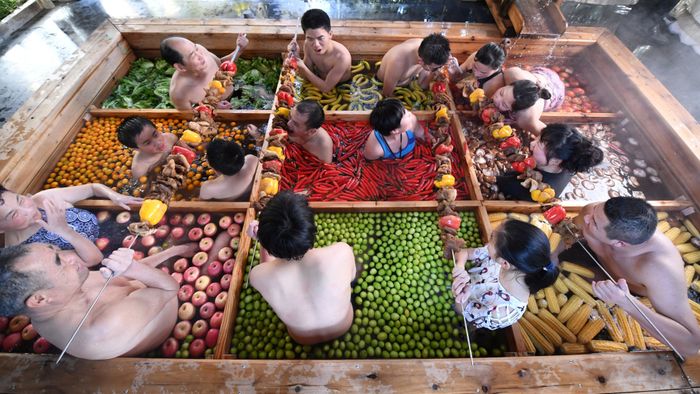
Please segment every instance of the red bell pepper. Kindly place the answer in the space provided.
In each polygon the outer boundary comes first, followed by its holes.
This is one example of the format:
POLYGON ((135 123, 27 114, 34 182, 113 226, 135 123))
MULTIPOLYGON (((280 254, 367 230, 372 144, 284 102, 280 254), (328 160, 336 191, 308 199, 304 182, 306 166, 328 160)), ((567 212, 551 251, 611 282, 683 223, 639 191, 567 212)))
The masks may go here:
POLYGON ((278 100, 281 102, 286 102, 289 107, 292 107, 294 104, 294 97, 290 94, 287 92, 283 91, 279 91, 277 94, 278 100))
POLYGON ((210 116, 213 116, 213 109, 209 106, 202 104, 194 108, 196 112, 201 112, 206 113, 210 116))
POLYGON ((521 161, 515 161, 511 163, 512 168, 516 171, 520 173, 522 173, 524 172, 526 168, 525 164, 521 161))
POLYGON ((191 150, 188 149, 180 146, 173 146, 172 151, 171 149, 171 154, 175 155, 179 154, 183 155, 188 162, 188 163, 192 164, 196 157, 196 153, 191 150))
POLYGON ((523 160, 524 165, 532 169, 534 169, 536 166, 536 162, 534 158, 532 157, 528 157, 523 160))
POLYGON ((271 170, 277 173, 281 172, 282 164, 280 161, 276 160, 268 160, 263 163, 262 167, 264 171, 269 170, 271 170))
POLYGON ((290 57, 289 59, 289 63, 288 63, 290 68, 294 70, 295 70, 298 68, 297 59, 294 57, 290 57))
POLYGON ((221 63, 220 68, 221 71, 225 71, 229 72, 236 73, 237 69, 237 68, 236 64, 231 61, 225 61, 221 63))
POLYGON ((433 82, 432 87, 432 91, 435 93, 443 93, 446 91, 446 87, 445 83, 441 82, 433 82))
POLYGON ((270 136, 274 136, 280 134, 285 134, 287 133, 284 129, 280 128, 273 128, 270 132, 270 136))
POLYGON ((494 107, 486 107, 481 113, 481 120, 487 125, 491 123, 493 115, 495 115, 497 111, 494 107))
POLYGON ((516 136, 512 136, 508 138, 503 142, 501 142, 500 146, 499 146, 501 150, 504 150, 510 148, 510 147, 517 148, 521 146, 521 142, 519 138, 516 136))
POLYGON ((558 205, 554 205, 554 206, 544 212, 543 215, 547 220, 550 224, 555 225, 561 221, 566 218, 566 210, 562 206, 558 205))
POLYGON ((437 155, 443 155, 448 154, 452 152, 454 147, 451 145, 439 144, 435 151, 436 156, 437 155))
POLYGON ((447 215, 442 217, 439 219, 439 227, 444 228, 449 228, 455 230, 459 230, 461 223, 461 219, 459 216, 451 215, 447 215))

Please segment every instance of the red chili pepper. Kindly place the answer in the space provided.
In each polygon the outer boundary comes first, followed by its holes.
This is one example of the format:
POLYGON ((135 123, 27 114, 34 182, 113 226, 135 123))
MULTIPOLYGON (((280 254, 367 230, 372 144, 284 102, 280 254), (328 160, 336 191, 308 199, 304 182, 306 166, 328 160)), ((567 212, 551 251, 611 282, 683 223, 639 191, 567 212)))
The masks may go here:
POLYGON ((196 153, 191 150, 188 149, 180 146, 173 146, 172 151, 171 149, 171 154, 175 154, 173 155, 179 154, 183 155, 190 165, 195 159, 196 157, 196 153))
POLYGON ((452 152, 453 148, 453 146, 451 145, 439 144, 435 151, 436 156, 437 155, 442 155, 447 154, 452 152))
POLYGON ((562 206, 558 205, 554 205, 554 206, 544 212, 543 215, 552 225, 555 225, 561 221, 566 218, 566 210, 562 206))
POLYGON ((276 94, 280 102, 285 102, 291 108, 294 104, 294 97, 290 94, 284 91, 280 91, 276 94))
POLYGON ((432 87, 432 91, 435 93, 443 93, 446 91, 446 87, 445 83, 441 82, 433 82, 432 87))
POLYGON ((507 149, 510 147, 517 148, 521 146, 521 140, 516 136, 511 136, 499 145, 500 149, 503 150, 507 149))

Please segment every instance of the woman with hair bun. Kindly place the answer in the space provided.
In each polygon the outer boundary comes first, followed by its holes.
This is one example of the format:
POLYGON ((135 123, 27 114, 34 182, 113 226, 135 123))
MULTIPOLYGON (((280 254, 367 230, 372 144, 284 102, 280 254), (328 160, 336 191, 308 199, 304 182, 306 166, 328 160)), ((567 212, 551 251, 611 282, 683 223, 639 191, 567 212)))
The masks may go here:
POLYGON ((476 78, 477 86, 485 91, 486 96, 492 96, 496 90, 505 84, 502 67, 507 55, 506 48, 510 41, 506 39, 500 45, 493 42, 483 45, 478 51, 474 52, 459 66, 457 59, 453 57, 450 58, 450 70, 453 80, 459 80, 465 77, 468 72, 472 72, 476 78))

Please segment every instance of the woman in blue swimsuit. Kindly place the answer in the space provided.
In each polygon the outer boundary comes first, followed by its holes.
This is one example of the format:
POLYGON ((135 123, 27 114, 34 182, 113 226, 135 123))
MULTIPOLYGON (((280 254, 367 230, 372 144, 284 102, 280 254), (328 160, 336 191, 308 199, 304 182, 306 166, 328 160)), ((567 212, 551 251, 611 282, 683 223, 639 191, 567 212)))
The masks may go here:
POLYGON ((386 159, 399 159, 407 156, 415 149, 416 138, 425 140, 425 132, 414 114, 404 108, 402 103, 396 99, 391 98, 379 101, 370 115, 370 123, 374 129, 370 135, 365 146, 364 155, 367 160, 386 159))

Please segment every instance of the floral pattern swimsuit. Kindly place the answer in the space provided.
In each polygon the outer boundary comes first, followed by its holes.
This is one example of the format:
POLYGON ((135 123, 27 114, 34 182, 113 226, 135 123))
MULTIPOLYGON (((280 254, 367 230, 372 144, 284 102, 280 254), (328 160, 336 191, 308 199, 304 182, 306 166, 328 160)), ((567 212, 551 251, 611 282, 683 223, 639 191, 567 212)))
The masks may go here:
MULTIPOLYGON (((99 225, 96 216, 92 213, 82 209, 72 207, 66 209, 65 214, 67 224, 82 236, 94 242, 99 235, 99 225)), ((69 250, 74 249, 73 245, 58 235, 47 230, 42 227, 35 233, 25 240, 22 244, 41 243, 53 245, 58 247, 63 250, 69 250)), ((39 209, 43 220, 46 221, 47 219, 44 209, 39 209)))
POLYGON ((475 266, 468 270, 471 281, 471 293, 463 312, 465 317, 478 328, 486 328, 492 330, 508 327, 515 323, 525 312, 527 303, 517 299, 506 291, 499 281, 500 265, 489 256, 488 250, 486 246, 475 249, 475 266))

